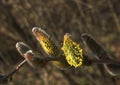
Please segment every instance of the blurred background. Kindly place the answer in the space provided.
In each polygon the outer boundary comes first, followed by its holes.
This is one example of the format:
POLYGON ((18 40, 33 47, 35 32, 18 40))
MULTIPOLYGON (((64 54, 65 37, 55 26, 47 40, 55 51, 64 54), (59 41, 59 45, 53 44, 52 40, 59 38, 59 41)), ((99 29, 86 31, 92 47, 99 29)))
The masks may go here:
MULTIPOLYGON (((119 6, 120 1, 118 0, 0 0, 0 73, 7 73, 15 67, 19 62, 23 60, 23 59, 17 51, 15 47, 15 44, 20 41, 21 41, 29 45, 35 52, 37 54, 44 57, 47 56, 38 42, 33 35, 31 31, 33 27, 41 27, 51 36, 54 41, 58 46, 59 47, 61 47, 63 39, 63 37, 65 33, 69 33, 72 35, 73 39, 80 43, 84 51, 88 53, 90 53, 86 46, 84 45, 82 40, 81 39, 81 34, 83 33, 87 33, 91 35, 100 43, 101 43, 110 54, 117 59, 120 59, 120 24, 120 4, 119 6)), ((118 77, 111 77, 107 72, 101 73, 97 65, 93 65, 88 67, 85 67, 77 68, 73 70, 67 70, 63 71, 57 68, 50 63, 44 68, 37 69, 34 69, 27 64, 26 64, 13 76, 13 80, 7 85, 120 85, 120 78, 118 77)))

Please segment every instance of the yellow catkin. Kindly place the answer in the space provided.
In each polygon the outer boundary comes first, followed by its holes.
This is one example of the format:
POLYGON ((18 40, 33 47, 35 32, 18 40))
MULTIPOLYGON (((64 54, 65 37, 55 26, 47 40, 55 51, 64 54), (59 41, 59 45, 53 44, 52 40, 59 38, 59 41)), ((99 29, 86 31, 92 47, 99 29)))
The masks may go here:
POLYGON ((72 66, 77 67, 82 65, 83 57, 82 52, 82 48, 81 50, 80 45, 75 42, 71 39, 70 34, 68 34, 68 33, 64 35, 64 40, 62 50, 63 50, 66 57, 67 62, 72 66))
POLYGON ((57 47, 50 38, 48 34, 42 29, 37 27, 34 27, 32 31, 35 36, 43 48, 46 53, 51 57, 53 58, 57 58, 59 55, 59 49, 57 47))

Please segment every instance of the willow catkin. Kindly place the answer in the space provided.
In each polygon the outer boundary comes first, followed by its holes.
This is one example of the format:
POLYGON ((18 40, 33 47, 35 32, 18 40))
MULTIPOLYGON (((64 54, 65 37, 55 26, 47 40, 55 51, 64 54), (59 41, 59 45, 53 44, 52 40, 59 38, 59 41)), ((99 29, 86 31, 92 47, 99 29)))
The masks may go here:
POLYGON ((62 50, 63 50, 66 57, 67 62, 72 66, 77 67, 82 65, 83 58, 82 49, 81 49, 79 44, 78 44, 74 41, 72 40, 70 34, 68 34, 68 33, 64 35, 64 38, 62 50))
POLYGON ((44 65, 48 62, 46 60, 36 56, 29 46, 26 44, 22 42, 18 42, 16 45, 16 47, 19 53, 23 56, 30 66, 31 66, 35 68, 38 67, 36 68, 41 67, 46 66, 44 65))
POLYGON ((52 58, 58 58, 60 53, 60 50, 58 48, 50 38, 48 34, 42 29, 38 27, 34 27, 32 30, 33 33, 43 48, 46 53, 52 58))

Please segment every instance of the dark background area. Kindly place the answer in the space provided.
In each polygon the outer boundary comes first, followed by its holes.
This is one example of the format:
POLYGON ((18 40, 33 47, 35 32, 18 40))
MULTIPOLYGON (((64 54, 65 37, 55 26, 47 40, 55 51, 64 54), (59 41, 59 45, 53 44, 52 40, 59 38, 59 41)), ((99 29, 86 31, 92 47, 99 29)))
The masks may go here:
MULTIPOLYGON (((61 47, 63 39, 64 34, 66 33, 70 33, 75 40, 80 43, 83 49, 84 50, 88 52, 86 53, 90 53, 89 51, 83 43, 80 37, 82 33, 87 33, 91 35, 100 43, 101 43, 110 54, 117 59, 120 59, 120 24, 120 1, 118 0, 0 0, 0 72, 2 73, 6 73, 13 69, 19 62, 23 60, 23 59, 16 50, 15 45, 17 42, 21 41, 28 44, 35 52, 41 56, 47 56, 33 35, 31 31, 33 27, 42 27, 46 32, 50 34, 56 44, 60 47, 61 47)), ((15 74, 12 81, 8 84, 11 85, 120 85, 120 81, 119 77, 114 77, 116 78, 111 77, 105 70, 105 73, 101 73, 98 68, 96 64, 90 67, 85 67, 77 68, 73 70, 62 71, 58 69, 49 63, 45 68, 35 70, 32 68, 27 64, 20 69, 20 71, 15 74)))

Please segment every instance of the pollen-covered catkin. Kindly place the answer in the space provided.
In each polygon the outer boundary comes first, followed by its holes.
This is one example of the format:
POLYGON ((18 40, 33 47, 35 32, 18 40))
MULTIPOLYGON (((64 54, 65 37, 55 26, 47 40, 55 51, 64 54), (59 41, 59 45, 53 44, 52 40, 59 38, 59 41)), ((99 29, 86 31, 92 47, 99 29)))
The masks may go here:
POLYGON ((82 49, 81 49, 79 44, 78 44, 74 41, 72 40, 70 34, 68 34, 68 33, 64 35, 64 38, 62 50, 63 50, 66 57, 67 62, 72 66, 77 67, 82 65, 83 58, 82 49))
POLYGON ((52 58, 58 58, 60 53, 60 51, 56 45, 54 43, 46 32, 42 29, 38 27, 34 27, 32 30, 33 33, 43 48, 46 53, 52 58))

